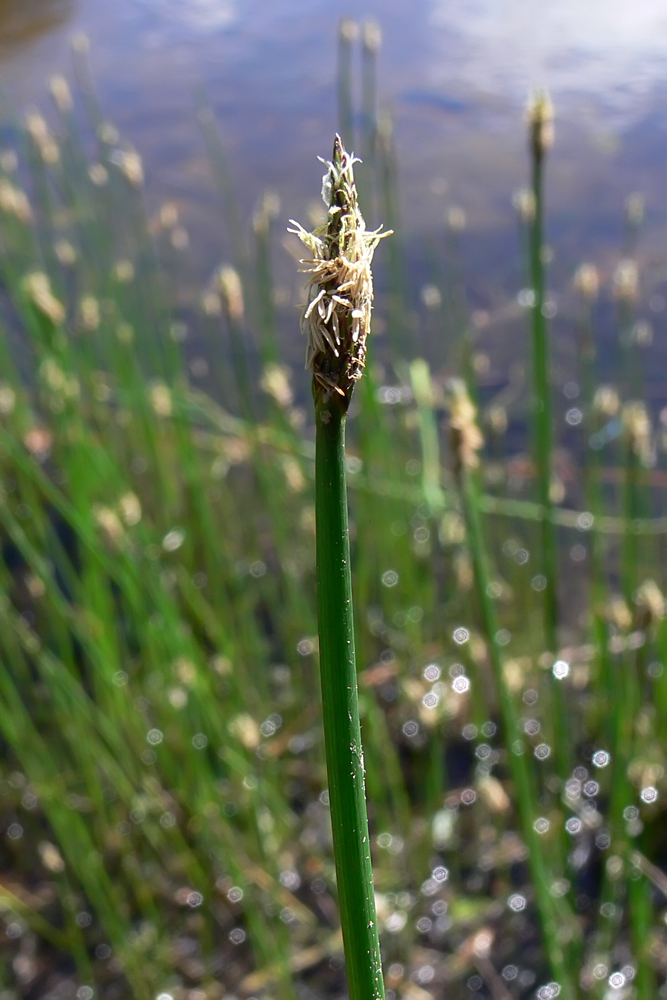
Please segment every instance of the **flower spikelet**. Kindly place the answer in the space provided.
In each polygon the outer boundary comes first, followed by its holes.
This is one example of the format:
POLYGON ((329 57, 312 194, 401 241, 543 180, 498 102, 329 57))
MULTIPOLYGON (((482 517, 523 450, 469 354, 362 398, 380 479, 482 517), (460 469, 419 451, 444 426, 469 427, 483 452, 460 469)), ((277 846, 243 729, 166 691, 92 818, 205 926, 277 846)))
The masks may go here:
POLYGON ((646 407, 642 401, 630 401, 623 406, 621 413, 622 426, 626 440, 632 451, 645 467, 649 467, 652 461, 652 431, 650 418, 646 407))
POLYGON ((526 116, 529 129, 530 142, 535 160, 541 160, 547 150, 553 146, 554 140, 554 108, 548 95, 543 92, 538 92, 531 99, 528 106, 526 116))
POLYGON ((6 179, 0 178, 0 211, 8 215, 13 215, 21 221, 26 222, 30 221, 32 214, 31 208, 27 197, 24 192, 13 185, 6 179))
POLYGON ((449 420, 450 442, 454 463, 454 470, 457 477, 465 470, 475 469, 479 463, 478 452, 482 448, 484 441, 476 419, 476 409, 468 393, 465 383, 461 379, 453 378, 446 385, 446 395, 450 416, 449 420))
POLYGON ((48 276, 42 272, 32 272, 24 278, 23 287, 28 297, 37 309, 55 324, 59 325, 63 323, 65 318, 65 309, 61 302, 53 295, 48 276))
POLYGON ((587 263, 582 263, 577 270, 574 277, 574 284, 577 291, 587 303, 592 303, 598 298, 600 282, 599 274, 597 269, 593 264, 587 263))
POLYGON ((315 394, 337 394, 348 402, 354 385, 362 376, 365 363, 373 297, 371 261, 378 242, 390 232, 367 231, 358 204, 353 172, 355 157, 346 151, 338 134, 335 138, 333 155, 323 179, 322 196, 328 211, 326 224, 310 233, 292 219, 293 230, 310 252, 310 258, 302 260, 303 272, 308 274, 308 295, 300 326, 307 337, 306 368, 313 373, 315 394))
POLYGON ((655 581, 650 579, 644 581, 639 587, 634 596, 636 610, 635 615, 635 622, 638 628, 647 629, 656 625, 665 617, 665 599, 655 581))

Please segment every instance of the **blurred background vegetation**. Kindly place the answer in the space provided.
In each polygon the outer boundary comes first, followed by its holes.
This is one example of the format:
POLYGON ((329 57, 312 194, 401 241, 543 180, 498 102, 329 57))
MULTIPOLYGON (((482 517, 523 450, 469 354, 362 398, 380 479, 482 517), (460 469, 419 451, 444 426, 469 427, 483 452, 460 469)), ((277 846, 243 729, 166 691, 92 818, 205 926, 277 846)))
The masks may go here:
MULTIPOLYGON (((154 197, 140 151, 120 132, 96 94, 85 37, 76 36, 68 78, 54 77, 38 111, 9 107, 0 131, 0 620, 0 823, 1 999, 123 997, 193 1000, 341 997, 345 993, 321 734, 314 587, 313 430, 296 306, 302 297, 298 244, 285 235, 286 211, 273 190, 239 188, 233 148, 203 90, 185 95, 205 154, 190 177, 154 197)), ((577 241, 559 182, 558 145, 546 155, 546 189, 553 154, 558 194, 548 232, 561 237, 557 258, 542 231, 541 179, 530 164, 499 170, 513 229, 474 227, 437 176, 438 222, 417 229, 418 174, 401 168, 391 116, 380 96, 381 38, 377 24, 343 21, 337 34, 337 88, 328 80, 330 120, 303 156, 328 155, 334 125, 365 161, 357 173, 365 215, 397 231, 377 252, 375 331, 370 364, 351 411, 348 463, 364 742, 380 929, 390 1000, 662 996, 667 964, 664 796, 667 704, 664 599, 667 416, 660 339, 652 336, 664 308, 664 257, 645 249, 660 231, 661 207, 645 223, 643 197, 631 194, 616 226, 577 241), (462 474, 453 459, 462 406, 485 436, 480 468, 462 474), (582 264, 582 247, 597 250, 596 264, 582 264), (464 385, 478 415, 462 403, 464 385)), ((317 166, 308 184, 294 171, 284 200, 303 223, 319 221, 317 166)), ((0 10, 16 44, 35 23, 11 3, 0 10)), ((471 152, 486 157, 503 144, 492 134, 471 152)), ((266 177, 285 168, 261 145, 266 177)), ((67 6, 35 5, 47 19, 66 16, 67 6)), ((335 23, 325 25, 327 57, 334 51, 335 23)))

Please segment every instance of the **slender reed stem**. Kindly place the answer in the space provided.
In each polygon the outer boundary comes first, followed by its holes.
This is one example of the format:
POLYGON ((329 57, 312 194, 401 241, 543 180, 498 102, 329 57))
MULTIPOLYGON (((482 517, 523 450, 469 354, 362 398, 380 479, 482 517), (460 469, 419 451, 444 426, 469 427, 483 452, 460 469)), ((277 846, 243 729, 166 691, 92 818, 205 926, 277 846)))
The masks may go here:
POLYGON ((535 775, 528 757, 516 707, 503 673, 503 654, 496 638, 499 625, 490 590, 490 577, 487 560, 487 552, 479 510, 478 487, 473 471, 477 463, 475 452, 483 443, 475 422, 475 412, 463 384, 455 380, 450 384, 451 442, 473 568, 474 580, 483 632, 489 648, 489 658, 494 678, 508 753, 508 763, 514 786, 522 833, 528 849, 528 858, 539 918, 552 971, 563 989, 564 996, 575 999, 576 995, 572 974, 572 952, 577 943, 573 918, 564 899, 558 899, 550 892, 554 869, 546 862, 544 849, 534 825, 538 810, 538 801, 535 775))
POLYGON ((352 98, 352 55, 354 43, 358 36, 358 25, 350 19, 344 19, 339 23, 338 42, 338 56, 337 79, 339 130, 345 145, 352 147, 354 140, 354 118, 352 98))
POLYGON ((316 537, 320 665, 327 769, 339 900, 351 1000, 365 1000, 384 996, 375 908, 359 715, 354 636, 345 465, 345 414, 337 398, 330 398, 316 407, 316 537))
POLYGON ((367 218, 373 219, 375 215, 376 183, 377 115, 377 57, 381 42, 381 33, 379 25, 373 21, 367 21, 362 28, 362 88, 361 143, 363 166, 358 182, 360 201, 367 218))
POLYGON ((596 411, 594 388, 596 354, 595 333, 595 308, 599 291, 599 275, 594 265, 583 263, 575 275, 575 286, 581 297, 582 308, 579 337, 579 372, 583 413, 582 476, 583 509, 594 518, 589 535, 590 580, 589 601, 590 634, 596 652, 598 684, 601 695, 599 713, 602 724, 608 728, 613 696, 613 679, 606 627, 603 612, 606 590, 605 561, 605 546, 600 526, 603 515, 603 493, 600 481, 600 456, 596 438, 599 434, 600 418, 596 411))
POLYGON ((393 122, 390 114, 384 113, 378 122, 377 141, 378 197, 385 223, 396 235, 387 248, 387 332, 392 358, 409 357, 412 351, 414 326, 409 315, 404 248, 401 242, 401 229, 397 155, 393 135, 393 122))
POLYGON ((425 498, 432 512, 436 514, 442 512, 445 507, 445 498, 440 482, 440 448, 436 415, 434 411, 432 379, 428 365, 423 359, 416 359, 410 366, 409 371, 412 390, 416 401, 419 418, 419 429, 422 457, 422 487, 425 498))
MULTIPOLYGON (((553 140, 553 111, 547 98, 541 94, 535 100, 529 112, 533 207, 534 211, 530 231, 530 269, 533 294, 532 318, 535 440, 535 452, 539 501, 544 515, 541 524, 541 569, 546 582, 543 592, 543 606, 545 638, 549 652, 556 655, 558 646, 557 628, 558 618, 558 557, 551 491, 553 418, 549 374, 549 346, 546 316, 543 173, 545 155, 553 140)), ((564 780, 569 770, 570 742, 562 686, 556 681, 552 684, 555 754, 559 777, 564 780)))
POLYGON ((598 482, 596 475, 598 471, 597 450, 591 448, 590 440, 595 431, 594 394, 595 363, 596 359, 595 338, 595 308, 598 295, 599 279, 596 268, 590 264, 582 264, 575 275, 575 286, 581 297, 581 315, 578 341, 579 363, 579 372, 583 418, 582 432, 583 436, 582 458, 583 470, 583 501, 585 510, 595 513, 600 513, 598 482))
POLYGON ((260 339, 260 348, 263 365, 278 363, 279 357, 277 338, 277 320, 273 295, 273 285, 271 248, 273 224, 279 208, 279 201, 276 195, 266 191, 253 218, 253 227, 255 239, 255 261, 258 304, 257 308, 260 339))

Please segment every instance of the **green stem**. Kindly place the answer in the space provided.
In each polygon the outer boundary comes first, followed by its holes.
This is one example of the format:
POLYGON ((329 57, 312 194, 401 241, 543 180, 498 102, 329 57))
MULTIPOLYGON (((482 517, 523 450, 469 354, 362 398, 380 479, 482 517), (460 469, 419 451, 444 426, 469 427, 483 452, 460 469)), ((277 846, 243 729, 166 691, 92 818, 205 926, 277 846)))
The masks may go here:
POLYGON ((595 333, 593 315, 593 304, 589 301, 584 301, 579 340, 579 355, 582 410, 584 415, 582 431, 583 439, 583 507, 595 515, 601 513, 598 481, 599 469, 598 451, 591 448, 590 439, 597 429, 597 420, 593 409, 595 369, 595 333))
MULTIPOLYGON (((538 142, 532 144, 532 186, 535 210, 530 233, 530 260, 531 280, 534 297, 532 312, 533 367, 534 385, 535 449, 539 502, 545 515, 541 523, 541 564, 546 583, 543 593, 545 638, 548 650, 555 656, 558 650, 557 626, 558 622, 558 556, 551 495, 551 481, 553 422, 549 372, 549 345, 545 310, 544 228, 543 213, 543 149, 538 142)), ((551 686, 554 712, 554 739, 556 764, 559 777, 564 781, 569 772, 570 742, 562 685, 556 680, 551 686)))
POLYGON ((535 775, 530 765, 513 697, 504 679, 502 653, 495 637, 498 629, 497 615, 489 591, 489 575, 484 536, 477 503, 478 489, 473 477, 467 470, 462 469, 460 478, 461 500, 464 514, 483 629, 489 648, 489 657, 496 687, 508 754, 508 764, 514 785, 522 833, 528 850, 528 858, 538 914, 552 971, 562 987, 564 996, 573 1000, 577 994, 572 971, 574 964, 571 957, 580 949, 574 920, 565 901, 555 898, 550 891, 553 873, 544 856, 544 850, 533 824, 538 812, 535 775))
POLYGON ((279 359, 279 351, 277 341, 277 321, 273 296, 274 288, 272 273, 271 239, 272 235, 272 219, 265 211, 255 228, 255 238, 258 324, 260 337, 260 348, 263 364, 277 363, 279 359))
POLYGON ((354 143, 354 121, 352 101, 352 44, 358 30, 356 24, 345 19, 339 26, 338 49, 337 84, 339 131, 345 146, 350 149, 354 143))
POLYGON ((629 607, 632 607, 634 593, 638 583, 637 574, 637 546, 638 542, 634 530, 634 521, 637 515, 638 499, 638 482, 640 475, 640 463, 632 443, 628 441, 625 447, 625 472, 623 484, 624 492, 623 503, 625 528, 623 538, 622 582, 624 597, 629 607))
POLYGON ((400 204, 398 193, 398 168, 395 144, 393 138, 393 124, 389 116, 384 116, 377 134, 378 199, 386 227, 395 233, 387 246, 387 300, 386 315, 389 346, 392 358, 409 358, 416 342, 414 326, 409 315, 406 281, 407 268, 404 262, 404 250, 401 238, 400 204))
POLYGON ((542 522, 542 563, 547 583, 544 592, 544 608, 546 640, 552 652, 556 652, 556 633, 558 616, 556 584, 557 554, 551 515, 552 504, 551 497, 552 408, 549 378, 549 347, 546 320, 544 314, 545 297, 543 199, 543 175, 541 158, 535 154, 532 165, 533 171, 532 182, 535 211, 530 237, 530 256, 531 278, 534 297, 532 313, 533 366, 535 401, 535 443, 539 501, 546 515, 542 522))
POLYGON ((351 581, 345 461, 345 409, 343 400, 330 398, 316 402, 316 541, 320 662, 325 743, 334 851, 350 1000, 383 1000, 384 992, 374 895, 359 715, 351 581))
POLYGON ((376 29, 374 25, 366 24, 364 30, 364 43, 362 47, 362 133, 361 137, 363 168, 359 173, 357 183, 360 203, 366 219, 374 219, 376 170, 377 126, 377 48, 368 37, 368 32, 373 33, 376 29))
POLYGON ((445 497, 440 484, 440 447, 437 420, 434 408, 434 394, 431 376, 428 364, 422 359, 417 359, 410 364, 409 372, 411 385, 417 407, 419 419, 419 429, 422 457, 422 486, 425 498, 432 512, 436 515, 444 510, 446 505, 445 497))

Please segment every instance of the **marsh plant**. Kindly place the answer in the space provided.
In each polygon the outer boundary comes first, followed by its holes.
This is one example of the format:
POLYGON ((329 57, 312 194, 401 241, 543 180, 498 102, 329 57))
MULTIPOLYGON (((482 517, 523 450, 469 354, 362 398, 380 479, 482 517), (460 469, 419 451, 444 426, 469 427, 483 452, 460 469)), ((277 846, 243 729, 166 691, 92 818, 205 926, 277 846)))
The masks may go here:
POLYGON ((294 230, 313 256, 305 261, 309 292, 301 326, 307 336, 306 367, 312 372, 316 430, 315 489, 319 655, 328 786, 340 910, 350 996, 355 1000, 384 997, 364 779, 364 763, 359 714, 347 502, 345 424, 352 393, 365 369, 373 294, 371 260, 382 233, 367 231, 359 208, 353 173, 354 157, 345 150, 338 134, 321 190, 328 215, 320 233, 308 233, 300 227, 294 230))

